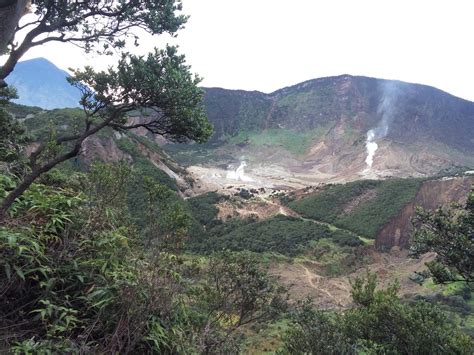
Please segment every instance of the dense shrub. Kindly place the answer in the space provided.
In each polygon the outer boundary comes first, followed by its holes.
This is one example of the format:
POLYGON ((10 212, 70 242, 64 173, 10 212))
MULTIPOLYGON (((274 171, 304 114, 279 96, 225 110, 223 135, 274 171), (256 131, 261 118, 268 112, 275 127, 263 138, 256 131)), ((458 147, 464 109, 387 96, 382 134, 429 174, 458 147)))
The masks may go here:
POLYGON ((217 217, 219 211, 216 204, 228 198, 215 192, 210 192, 194 197, 188 199, 187 201, 190 207, 193 217, 203 226, 207 228, 220 223, 217 217))
POLYGON ((347 232, 339 230, 334 231, 323 225, 288 216, 279 215, 268 220, 263 221, 249 220, 230 220, 223 224, 212 229, 208 232, 194 238, 191 242, 190 247, 193 251, 208 253, 217 250, 225 250, 225 249, 237 251, 247 250, 255 252, 276 252, 284 255, 293 256, 303 253, 307 248, 310 242, 324 238, 331 239, 340 245, 356 246, 363 244, 357 237, 347 232))
MULTIPOLYGON (((178 196, 172 191, 149 178, 143 179, 149 208, 144 219, 147 223, 140 234, 129 213, 127 184, 133 182, 133 171, 125 165, 109 165, 99 164, 76 182, 73 175, 66 181, 57 174, 43 180, 53 186, 34 184, 12 207, 6 222, 0 229, 0 352, 31 353, 149 353, 165 354, 186 353, 238 353, 240 338, 233 333, 242 325, 266 318, 275 308, 280 292, 254 257, 246 254, 211 255, 203 264, 199 258, 192 259, 181 256, 182 242, 181 237, 186 234, 186 218, 168 203, 178 196), (161 238, 157 242, 147 243, 150 236, 161 238)), ((0 174, 0 201, 15 185, 15 179, 0 174)))
POLYGON ((342 313, 326 312, 315 310, 308 304, 303 305, 294 315, 292 325, 288 329, 281 354, 425 354, 471 354, 474 345, 473 341, 450 322, 439 309, 423 301, 410 304, 402 303, 397 296, 397 285, 392 285, 383 290, 376 290, 376 276, 369 274, 366 279, 356 279, 353 285, 352 294, 355 307, 342 313))
POLYGON ((392 218, 397 215, 402 208, 414 198, 422 181, 418 179, 391 179, 393 180, 378 181, 366 180, 353 182, 341 185, 330 185, 323 191, 315 195, 296 201, 291 202, 289 206, 297 212, 306 217, 327 222, 348 230, 365 237, 375 238, 379 230, 392 218), (364 195, 368 197, 364 200, 364 195), (351 208, 347 207, 353 204, 351 208))

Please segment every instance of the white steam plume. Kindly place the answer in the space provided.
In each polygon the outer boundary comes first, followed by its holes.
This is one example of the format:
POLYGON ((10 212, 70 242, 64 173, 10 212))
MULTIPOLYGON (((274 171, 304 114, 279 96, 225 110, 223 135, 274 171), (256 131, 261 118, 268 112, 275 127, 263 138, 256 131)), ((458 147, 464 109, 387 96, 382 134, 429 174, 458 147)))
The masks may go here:
POLYGON ((372 167, 375 153, 378 148, 378 144, 374 141, 375 136, 375 132, 372 129, 367 132, 367 139, 366 144, 367 156, 365 160, 366 163, 369 169, 372 167))
POLYGON ((244 169, 247 165, 245 161, 242 161, 240 165, 235 171, 231 170, 227 172, 226 178, 228 179, 246 182, 251 182, 255 181, 251 178, 245 175, 244 169))
POLYGON ((382 116, 381 119, 376 127, 371 129, 367 132, 366 145, 367 156, 365 160, 368 170, 372 167, 374 160, 375 154, 378 148, 377 140, 385 137, 388 133, 391 124, 395 116, 396 102, 399 96, 401 83, 392 81, 390 81, 385 83, 382 89, 382 99, 378 108, 378 115, 382 116))

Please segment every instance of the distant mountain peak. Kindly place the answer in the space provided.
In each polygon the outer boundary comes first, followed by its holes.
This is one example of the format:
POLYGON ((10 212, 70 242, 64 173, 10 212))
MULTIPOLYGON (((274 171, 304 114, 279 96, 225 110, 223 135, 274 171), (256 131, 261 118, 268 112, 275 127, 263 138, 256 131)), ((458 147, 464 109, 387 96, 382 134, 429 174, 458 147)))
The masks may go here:
POLYGON ((46 109, 50 109, 70 107, 77 107, 81 96, 80 91, 69 84, 66 79, 69 75, 67 72, 57 67, 55 64, 43 57, 40 57, 22 61, 17 64, 14 71, 6 78, 7 83, 17 88, 19 97, 15 102, 21 104, 31 106, 37 106, 46 109))

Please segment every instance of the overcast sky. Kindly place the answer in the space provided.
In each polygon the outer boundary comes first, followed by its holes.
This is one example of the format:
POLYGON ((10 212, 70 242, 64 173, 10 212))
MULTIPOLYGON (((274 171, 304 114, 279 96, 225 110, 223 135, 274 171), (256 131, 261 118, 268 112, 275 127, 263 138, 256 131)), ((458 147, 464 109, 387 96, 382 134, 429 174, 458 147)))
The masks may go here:
MULTIPOLYGON (((413 82, 431 85, 458 96, 474 101, 474 0, 440 1, 432 0, 203 0, 183 0, 184 12, 192 17, 180 33, 174 44, 179 44, 193 70, 205 79, 201 85, 269 92, 313 78, 343 74, 360 75, 413 82)), ((57 44, 40 47, 27 54, 24 59, 42 56, 49 59, 61 68, 80 67, 86 63, 104 66, 112 61, 93 57, 88 59, 74 47, 57 44)), ((142 52, 162 42, 145 38, 142 52)))

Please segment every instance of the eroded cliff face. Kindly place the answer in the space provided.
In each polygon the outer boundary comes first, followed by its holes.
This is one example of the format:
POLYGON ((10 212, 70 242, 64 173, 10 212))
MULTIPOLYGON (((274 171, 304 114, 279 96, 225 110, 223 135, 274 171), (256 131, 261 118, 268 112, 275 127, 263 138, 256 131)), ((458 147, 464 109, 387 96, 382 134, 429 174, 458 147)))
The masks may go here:
POLYGON ((133 160, 131 156, 125 152, 122 151, 117 145, 114 139, 111 137, 104 139, 102 139, 96 136, 92 136, 84 141, 82 149, 81 156, 84 160, 87 166, 91 164, 96 160, 109 163, 122 161, 124 160, 130 162, 133 160))
POLYGON ((393 247, 407 248, 409 246, 410 236, 413 229, 411 222, 416 206, 429 210, 433 210, 441 206, 445 206, 455 202, 463 203, 466 199, 471 187, 474 183, 474 177, 455 177, 424 182, 421 186, 413 202, 406 205, 395 218, 394 218, 384 227, 378 233, 375 243, 376 248, 382 250, 390 249, 393 247))

